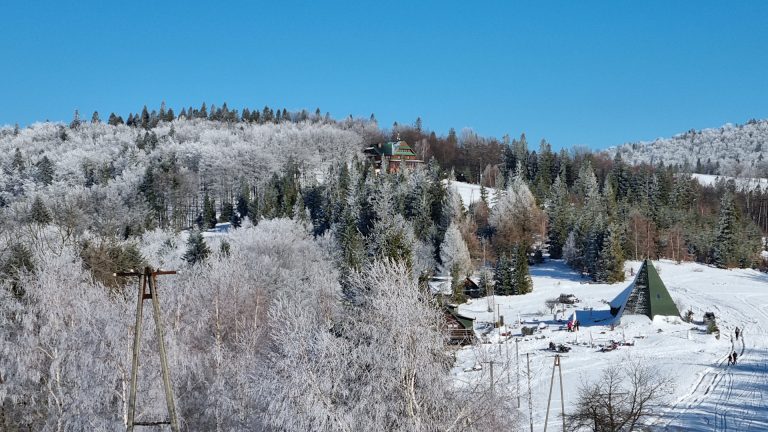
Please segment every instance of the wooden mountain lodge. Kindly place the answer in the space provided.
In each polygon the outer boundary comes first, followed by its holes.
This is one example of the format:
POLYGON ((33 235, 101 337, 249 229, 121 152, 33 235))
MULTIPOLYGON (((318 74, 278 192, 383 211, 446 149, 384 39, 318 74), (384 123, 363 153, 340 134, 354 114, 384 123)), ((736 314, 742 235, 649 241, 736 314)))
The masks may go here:
POLYGON ((449 344, 465 345, 474 343, 475 338, 474 327, 474 318, 467 317, 459 314, 457 305, 447 305, 444 313, 444 317, 447 329, 446 340, 449 344))
POLYGON ((373 165, 377 173, 378 173, 384 168, 387 173, 393 173, 397 172, 404 166, 414 167, 424 162, 417 157, 415 150, 404 141, 392 142, 380 143, 374 146, 366 148, 364 152, 373 165))

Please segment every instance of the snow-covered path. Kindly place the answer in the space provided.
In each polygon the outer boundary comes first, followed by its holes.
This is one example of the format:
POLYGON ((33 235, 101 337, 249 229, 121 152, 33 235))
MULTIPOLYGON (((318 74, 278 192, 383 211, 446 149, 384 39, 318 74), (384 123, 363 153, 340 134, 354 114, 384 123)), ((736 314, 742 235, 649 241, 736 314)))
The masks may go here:
POLYGON ((768 300, 768 294, 746 293, 736 287, 730 298, 740 303, 741 308, 729 308, 722 322, 734 319, 747 324, 738 341, 731 340, 734 351, 738 353, 737 365, 729 365, 725 357, 701 372, 694 386, 683 396, 656 422, 655 426, 663 426, 663 430, 682 431, 713 430, 718 431, 768 431, 768 332, 767 328, 768 314, 765 310, 768 300))

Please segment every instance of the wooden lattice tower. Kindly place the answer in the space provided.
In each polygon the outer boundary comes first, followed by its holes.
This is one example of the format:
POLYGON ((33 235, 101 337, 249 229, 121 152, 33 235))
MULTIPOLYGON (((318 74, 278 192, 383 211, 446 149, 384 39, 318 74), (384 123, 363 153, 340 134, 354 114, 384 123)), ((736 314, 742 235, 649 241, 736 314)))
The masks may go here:
POLYGON ((157 275, 163 275, 176 274, 176 271, 154 270, 150 267, 146 267, 143 272, 135 272, 135 271, 116 273, 115 276, 128 277, 134 276, 139 277, 139 285, 136 316, 136 324, 134 336, 131 379, 129 401, 127 428, 127 432, 133 432, 135 426, 157 426, 169 424, 173 432, 179 432, 178 420, 177 420, 164 340, 164 335, 159 300, 157 290, 157 275), (168 417, 167 421, 135 422, 137 385, 142 327, 143 308, 144 300, 152 300, 153 312, 165 395, 167 405, 168 417))

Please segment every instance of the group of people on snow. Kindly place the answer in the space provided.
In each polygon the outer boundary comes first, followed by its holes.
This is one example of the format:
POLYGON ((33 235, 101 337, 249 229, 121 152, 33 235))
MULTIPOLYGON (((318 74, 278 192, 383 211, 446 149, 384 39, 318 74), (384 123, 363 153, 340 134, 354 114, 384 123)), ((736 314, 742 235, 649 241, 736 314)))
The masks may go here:
MULTIPOLYGON (((737 362, 737 357, 738 355, 736 351, 733 351, 732 353, 728 355, 728 365, 735 365, 737 362)), ((734 330, 736 342, 738 340, 741 332, 739 328, 735 326, 735 332, 734 330)))
POLYGON ((570 332, 577 331, 579 330, 580 322, 576 319, 567 322, 567 331, 570 332))

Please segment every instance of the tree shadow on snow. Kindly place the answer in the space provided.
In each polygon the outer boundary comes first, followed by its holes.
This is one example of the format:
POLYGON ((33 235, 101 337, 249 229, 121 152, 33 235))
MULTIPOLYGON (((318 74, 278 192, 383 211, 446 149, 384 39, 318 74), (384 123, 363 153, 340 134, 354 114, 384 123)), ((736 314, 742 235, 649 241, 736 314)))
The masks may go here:
POLYGON ((543 263, 530 266, 529 271, 531 276, 534 277, 550 278, 559 280, 582 283, 589 280, 588 279, 582 278, 580 274, 567 266, 563 260, 557 260, 549 259, 543 263))

